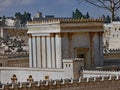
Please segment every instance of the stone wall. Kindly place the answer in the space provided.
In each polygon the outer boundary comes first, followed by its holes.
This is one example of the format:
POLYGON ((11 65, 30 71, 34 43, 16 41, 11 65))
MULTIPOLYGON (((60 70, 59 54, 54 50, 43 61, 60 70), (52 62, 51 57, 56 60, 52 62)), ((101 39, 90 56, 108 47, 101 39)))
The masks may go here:
POLYGON ((116 65, 120 66, 120 49, 106 49, 103 51, 104 55, 104 65, 107 66, 112 65, 116 65))
POLYGON ((0 67, 28 67, 29 65, 29 53, 27 52, 8 52, 6 53, 0 53, 0 67))
MULTIPOLYGON (((10 78, 15 74, 17 77, 18 81, 23 82, 25 82, 28 76, 31 75, 33 76, 34 80, 47 80, 45 79, 49 80, 62 79, 60 78, 65 79, 75 79, 80 77, 80 70, 82 66, 83 68, 83 61, 85 61, 81 58, 82 59, 75 58, 77 59, 66 59, 68 60, 64 59, 63 62, 63 68, 61 69, 57 69, 53 68, 55 69, 47 68, 33 68, 25 67, 27 68, 23 67, 25 68, 17 67, 0 67, 0 81, 4 83, 11 82, 10 78)), ((13 64, 10 65, 15 65, 19 63, 20 65, 20 62, 19 62, 15 64, 14 63, 16 62, 12 61, 14 62, 9 62, 13 64)))
POLYGON ((75 80, 69 79, 59 80, 43 81, 34 81, 35 80, 31 79, 32 81, 29 81, 30 80, 29 78, 28 81, 29 82, 19 83, 21 82, 16 83, 18 82, 14 82, 10 84, 1 85, 1 89, 4 90, 120 90, 120 84, 119 86, 120 81, 120 77, 116 76, 112 77, 108 77, 98 78, 87 78, 81 79, 80 77, 77 81, 77 79, 75 80))

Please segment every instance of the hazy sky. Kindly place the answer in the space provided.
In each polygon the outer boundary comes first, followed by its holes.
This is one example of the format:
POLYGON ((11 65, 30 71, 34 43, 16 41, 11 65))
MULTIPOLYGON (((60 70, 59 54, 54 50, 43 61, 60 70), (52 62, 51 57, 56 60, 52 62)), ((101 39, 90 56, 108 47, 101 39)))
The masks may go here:
POLYGON ((9 16, 14 16, 15 11, 16 12, 19 12, 24 13, 22 12, 26 11, 30 12, 33 17, 37 11, 42 12, 44 16, 45 15, 52 15, 64 17, 67 17, 72 15, 72 11, 74 11, 77 7, 83 14, 87 14, 85 13, 89 12, 90 16, 95 17, 99 17, 106 13, 109 14, 106 10, 101 9, 97 8, 94 6, 84 3, 81 4, 79 1, 80 0, 0 0, 0 16, 4 16, 2 15, 9 16))

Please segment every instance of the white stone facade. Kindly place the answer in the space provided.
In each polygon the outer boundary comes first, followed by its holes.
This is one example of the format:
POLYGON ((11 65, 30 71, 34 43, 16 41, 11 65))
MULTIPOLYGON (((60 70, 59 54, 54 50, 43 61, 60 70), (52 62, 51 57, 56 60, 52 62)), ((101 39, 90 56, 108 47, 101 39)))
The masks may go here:
POLYGON ((107 46, 108 49, 119 49, 120 47, 120 22, 111 22, 113 23, 105 24, 104 25, 104 45, 107 46), (109 45, 106 45, 107 44, 109 45))
POLYGON ((116 76, 120 76, 120 71, 107 71, 93 70, 83 70, 83 74, 82 72, 83 76, 83 78, 87 78, 90 77, 88 78, 93 77, 103 77, 116 76))
POLYGON ((29 61, 30 59, 30 67, 52 68, 62 68, 62 63, 63 59, 80 57, 85 58, 84 65, 84 67, 91 67, 102 66, 103 62, 102 45, 102 37, 103 27, 101 23, 97 24, 93 22, 88 23, 82 22, 81 24, 79 20, 79 22, 69 21, 63 21, 63 22, 58 20, 55 21, 44 22, 36 23, 29 23, 28 26, 29 29, 28 34, 29 34, 30 56, 29 61))

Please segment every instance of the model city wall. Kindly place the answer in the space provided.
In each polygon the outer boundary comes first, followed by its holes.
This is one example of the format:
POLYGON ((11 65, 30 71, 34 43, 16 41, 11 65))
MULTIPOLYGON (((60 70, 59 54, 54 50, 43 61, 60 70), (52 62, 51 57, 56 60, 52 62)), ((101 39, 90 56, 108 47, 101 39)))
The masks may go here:
POLYGON ((85 78, 81 78, 81 77, 78 79, 69 79, 53 80, 49 80, 37 81, 33 81, 35 80, 31 77, 33 76, 29 76, 27 80, 26 81, 28 82, 17 82, 17 79, 15 75, 11 78, 11 82, 13 83, 1 84, 0 86, 1 86, 0 90, 120 90, 120 76, 116 75, 117 76, 101 77, 85 78))

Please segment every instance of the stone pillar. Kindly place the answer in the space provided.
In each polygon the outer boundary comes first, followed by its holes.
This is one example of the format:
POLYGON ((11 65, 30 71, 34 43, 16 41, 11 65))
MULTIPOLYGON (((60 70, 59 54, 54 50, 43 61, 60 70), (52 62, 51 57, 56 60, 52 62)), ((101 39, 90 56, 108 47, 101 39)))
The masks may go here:
POLYGON ((99 54, 100 57, 100 66, 103 66, 103 62, 104 64, 103 59, 103 32, 98 33, 100 34, 99 38, 100 36, 100 43, 99 41, 100 47, 100 51, 99 49, 100 55, 99 54))
POLYGON ((3 28, 1 28, 1 37, 3 38, 4 37, 3 32, 3 28))
POLYGON ((47 55, 46 50, 46 37, 44 36, 42 36, 42 67, 45 68, 47 67, 47 60, 46 55, 47 57, 46 53, 47 55))
POLYGON ((62 61, 61 48, 61 34, 56 34, 55 36, 56 48, 56 68, 62 68, 62 61))
POLYGON ((47 68, 51 68, 52 67, 52 63, 51 50, 51 40, 50 36, 48 36, 46 37, 46 41, 47 47, 46 45, 47 49, 46 47, 47 51, 47 68))
POLYGON ((94 52, 93 50, 94 54, 94 62, 95 66, 94 64, 95 67, 99 67, 100 63, 99 64, 100 60, 100 56, 99 58, 100 55, 99 51, 100 53, 99 49, 100 51, 100 41, 98 40, 100 40, 99 36, 99 32, 95 32, 94 35, 93 39, 94 41, 93 40, 94 44, 93 42, 94 46, 93 44, 94 48, 93 46, 94 52))
POLYGON ((56 68, 56 50, 55 45, 56 47, 55 42, 55 34, 51 34, 51 48, 52 60, 52 68, 56 68))
POLYGON ((33 45, 32 40, 32 35, 29 35, 29 67, 33 67, 33 50, 32 43, 33 45))
POLYGON ((94 32, 90 32, 90 55, 91 59, 90 57, 91 63, 91 67, 94 67, 95 66, 94 57, 94 37, 93 39, 94 35, 94 32))
POLYGON ((36 38, 37 37, 33 36, 33 67, 37 67, 37 43, 36 38))
POLYGON ((39 35, 37 38, 37 67, 42 67, 42 56, 41 53, 42 51, 41 48, 42 50, 41 45, 41 37, 39 35))

